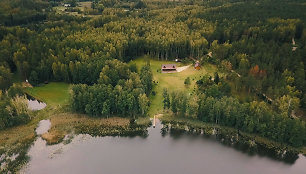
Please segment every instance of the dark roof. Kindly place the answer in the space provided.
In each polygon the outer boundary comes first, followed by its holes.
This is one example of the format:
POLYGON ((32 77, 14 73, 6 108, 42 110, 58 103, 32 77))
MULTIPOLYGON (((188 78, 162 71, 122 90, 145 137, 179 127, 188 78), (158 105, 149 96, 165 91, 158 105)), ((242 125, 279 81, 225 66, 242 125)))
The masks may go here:
POLYGON ((176 64, 162 64, 162 68, 161 66, 162 70, 166 69, 170 70, 168 69, 172 70, 176 70, 176 64))

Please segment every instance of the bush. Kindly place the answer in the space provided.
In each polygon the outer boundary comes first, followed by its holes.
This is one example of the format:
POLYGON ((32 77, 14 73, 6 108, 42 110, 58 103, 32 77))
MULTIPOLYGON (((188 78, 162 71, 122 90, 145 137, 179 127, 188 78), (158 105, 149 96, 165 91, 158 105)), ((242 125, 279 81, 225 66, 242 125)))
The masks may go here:
POLYGON ((188 86, 192 83, 191 82, 190 77, 187 77, 184 82, 185 85, 188 86))

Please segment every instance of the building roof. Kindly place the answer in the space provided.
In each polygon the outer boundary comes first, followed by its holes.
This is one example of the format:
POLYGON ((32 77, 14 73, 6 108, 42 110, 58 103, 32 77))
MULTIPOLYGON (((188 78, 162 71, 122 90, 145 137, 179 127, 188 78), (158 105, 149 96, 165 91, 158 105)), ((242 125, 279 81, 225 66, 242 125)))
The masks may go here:
POLYGON ((164 70, 176 70, 176 64, 162 64, 162 65, 161 69, 164 70))

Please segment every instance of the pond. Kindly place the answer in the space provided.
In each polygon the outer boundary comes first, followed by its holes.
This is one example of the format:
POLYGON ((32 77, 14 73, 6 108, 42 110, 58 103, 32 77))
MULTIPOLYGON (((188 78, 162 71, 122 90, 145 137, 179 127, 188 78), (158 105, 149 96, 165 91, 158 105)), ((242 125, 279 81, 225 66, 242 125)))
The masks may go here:
POLYGON ((152 127, 148 128, 148 135, 146 138, 142 137, 93 137, 89 135, 77 135, 71 139, 70 143, 62 143, 55 145, 48 146, 45 141, 39 137, 29 150, 30 162, 22 169, 21 173, 26 173, 37 174, 41 173, 48 174, 58 173, 73 174, 93 173, 110 174, 154 174, 158 173, 177 174, 185 174, 189 173, 196 174, 201 174, 205 173, 214 174, 220 174, 224 173, 229 174, 250 174, 269 173, 286 174, 290 173, 295 174, 305 174, 306 168, 306 158, 301 155, 293 164, 289 164, 257 155, 250 156, 246 154, 229 147, 225 146, 213 139, 200 136, 191 136, 185 135, 175 138, 168 134, 162 137, 161 132, 162 126, 158 120, 155 128, 152 127))
POLYGON ((26 96, 28 100, 28 107, 29 109, 34 111, 43 109, 47 106, 46 103, 43 102, 36 99, 29 95, 26 95, 26 96))

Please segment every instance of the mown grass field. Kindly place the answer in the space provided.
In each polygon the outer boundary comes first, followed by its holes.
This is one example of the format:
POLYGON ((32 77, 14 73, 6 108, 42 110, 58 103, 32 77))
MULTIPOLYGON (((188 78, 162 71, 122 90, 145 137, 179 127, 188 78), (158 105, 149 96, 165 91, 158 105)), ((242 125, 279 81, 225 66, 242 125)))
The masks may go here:
POLYGON ((56 82, 51 82, 51 83, 43 85, 38 87, 30 88, 26 88, 25 91, 30 95, 46 103, 48 104, 46 105, 52 105, 56 106, 59 105, 63 105, 68 104, 69 98, 69 87, 70 85, 66 83, 56 82))
POLYGON ((167 88, 169 92, 178 91, 184 91, 187 93, 191 94, 195 88, 195 84, 197 80, 200 80, 203 76, 207 74, 212 75, 217 71, 217 66, 210 64, 204 64, 200 70, 195 70, 192 64, 188 69, 181 72, 171 73, 160 73, 162 63, 163 64, 172 64, 174 63, 178 66, 176 67, 187 66, 180 63, 176 63, 174 61, 162 61, 151 59, 145 56, 134 60, 128 63, 135 63, 140 72, 141 67, 145 65, 149 59, 153 75, 153 78, 156 83, 153 89, 156 93, 156 95, 151 97, 151 106, 149 112, 150 117, 163 112, 163 98, 162 94, 164 88, 167 88), (191 85, 187 86, 183 83, 188 76, 191 80, 191 85))
POLYGON ((59 14, 68 14, 76 16, 91 16, 93 15, 88 15, 80 14, 77 12, 69 12, 65 11, 66 9, 73 8, 77 8, 81 11, 83 12, 87 9, 91 9, 91 6, 92 2, 90 1, 86 1, 84 2, 79 2, 77 6, 75 7, 65 7, 61 5, 54 7, 53 8, 54 11, 59 14))

